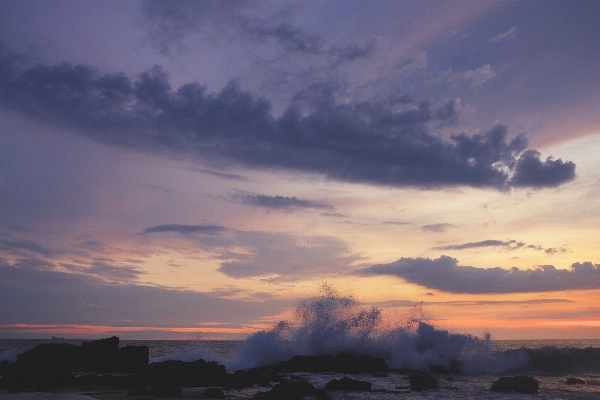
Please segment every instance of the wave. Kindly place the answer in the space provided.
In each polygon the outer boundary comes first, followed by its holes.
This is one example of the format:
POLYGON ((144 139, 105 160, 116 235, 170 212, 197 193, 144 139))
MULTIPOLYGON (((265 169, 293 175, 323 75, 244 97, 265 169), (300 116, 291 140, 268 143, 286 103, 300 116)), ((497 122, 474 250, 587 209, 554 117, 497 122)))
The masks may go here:
POLYGON ((446 330, 439 329, 417 316, 412 316, 398 326, 386 326, 382 321, 381 310, 374 307, 364 309, 353 297, 340 295, 328 285, 323 285, 321 296, 302 301, 295 311, 295 321, 281 321, 268 330, 259 331, 251 335, 239 349, 233 359, 223 360, 228 370, 245 369, 272 364, 287 360, 296 355, 311 355, 334 354, 345 352, 383 357, 391 369, 431 370, 435 369, 470 373, 499 372, 526 366, 528 358, 525 352, 502 353, 494 354, 489 351, 489 334, 482 339, 472 335, 451 333, 446 330))

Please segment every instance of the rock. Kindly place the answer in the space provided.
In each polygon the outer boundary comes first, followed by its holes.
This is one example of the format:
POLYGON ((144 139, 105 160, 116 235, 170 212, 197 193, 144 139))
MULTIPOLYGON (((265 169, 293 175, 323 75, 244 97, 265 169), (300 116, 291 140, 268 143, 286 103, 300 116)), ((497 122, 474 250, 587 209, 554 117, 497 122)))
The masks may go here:
POLYGON ((166 382, 176 386, 197 387, 224 386, 231 379, 224 366, 213 362, 209 362, 201 359, 193 362, 187 362, 172 360, 149 364, 147 368, 143 371, 140 377, 141 380, 150 384, 156 382, 166 382))
POLYGON ((200 398, 210 398, 221 399, 225 399, 225 395, 224 395, 223 391, 217 388, 211 388, 204 391, 200 394, 200 398))
POLYGON ((147 386, 140 386, 138 387, 132 388, 132 389, 128 391, 126 395, 129 396, 135 396, 140 395, 144 396, 145 395, 149 395, 151 387, 147 386))
POLYGON ((292 380, 283 381, 275 385, 269 392, 270 393, 280 394, 286 396, 314 396, 316 392, 316 389, 311 383, 304 379, 290 379, 292 380))
POLYGON ((276 393, 266 392, 256 392, 251 398, 251 400, 301 400, 301 397, 296 395, 285 395, 276 393))
POLYGON ((319 400, 330 400, 330 397, 325 390, 321 389, 316 389, 315 396, 314 394, 314 399, 319 400))
POLYGON ((367 355, 357 355, 353 353, 339 353, 335 359, 335 372, 346 373, 359 373, 363 372, 368 373, 382 372, 387 373, 389 370, 384 358, 367 355))
POLYGON ((566 384, 570 385, 581 384, 586 384, 586 382, 578 378, 568 378, 566 382, 566 384))
POLYGON ((325 385, 324 389, 328 391, 371 391, 372 383, 365 381, 356 380, 346 377, 344 377, 339 380, 333 379, 325 385))
POLYGON ((164 382, 159 382, 151 386, 150 395, 157 397, 183 397, 180 387, 164 382))
POLYGON ((269 367, 258 368, 258 370, 267 368, 289 372, 311 372, 315 373, 322 372, 336 372, 348 374, 361 373, 361 372, 372 373, 378 372, 387 373, 389 369, 383 358, 366 355, 357 355, 353 353, 340 353, 334 357, 330 354, 320 355, 301 355, 292 357, 290 360, 278 363, 269 367))
POLYGON ((408 376, 411 391, 420 391, 432 389, 439 389, 439 384, 438 380, 429 374, 425 372, 421 372, 417 373, 414 373, 408 376))
POLYGON ((502 377, 495 381, 490 388, 490 391, 501 392, 513 392, 534 394, 538 393, 539 383, 536 379, 530 377, 524 376, 515 376, 513 377, 502 377))
POLYGON ((292 357, 290 360, 276 364, 277 369, 289 372, 330 372, 335 370, 335 360, 331 354, 327 354, 325 355, 320 355, 316 356, 310 355, 300 355, 292 357))

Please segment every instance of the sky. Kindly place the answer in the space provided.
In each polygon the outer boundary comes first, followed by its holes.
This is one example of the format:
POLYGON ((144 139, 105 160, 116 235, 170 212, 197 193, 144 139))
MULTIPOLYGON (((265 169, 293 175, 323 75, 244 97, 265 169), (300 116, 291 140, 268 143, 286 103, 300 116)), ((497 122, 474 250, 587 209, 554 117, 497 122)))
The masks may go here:
POLYGON ((116 334, 123 339, 239 339, 291 316, 298 301, 317 295, 324 284, 353 297, 362 305, 379 307, 389 325, 416 311, 439 328, 481 336, 488 330, 493 339, 600 338, 600 93, 600 2, 596 1, 185 1, 67 1, 1 0, 0 5, 0 338, 99 337, 116 334))

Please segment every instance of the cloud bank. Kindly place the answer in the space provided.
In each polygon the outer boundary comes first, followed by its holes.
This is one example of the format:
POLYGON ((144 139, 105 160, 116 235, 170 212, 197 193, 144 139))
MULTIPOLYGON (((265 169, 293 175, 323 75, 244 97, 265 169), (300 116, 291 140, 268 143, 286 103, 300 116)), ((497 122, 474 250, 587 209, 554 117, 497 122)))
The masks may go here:
POLYGON ((363 275, 391 275, 422 286, 447 292, 476 294, 497 293, 545 292, 567 290, 595 289, 600 288, 600 264, 594 264, 590 262, 574 263, 567 269, 557 269, 551 265, 539 266, 533 269, 521 270, 516 268, 506 269, 497 267, 485 269, 468 266, 459 266, 457 259, 446 256, 442 256, 436 259, 420 258, 404 258, 389 264, 378 264, 362 270, 363 275))
POLYGON ((473 135, 459 133, 445 140, 430 132, 430 124, 450 124, 457 116, 458 100, 448 100, 438 103, 386 100, 336 103, 334 89, 328 85, 316 84, 296 95, 291 105, 278 118, 271 115, 271 102, 244 91, 234 81, 217 93, 208 93, 204 87, 196 83, 185 84, 173 91, 164 70, 156 66, 132 80, 122 74, 104 74, 87 66, 70 64, 22 66, 20 57, 5 52, 0 55, 0 109, 19 113, 45 123, 68 128, 71 133, 109 144, 141 150, 190 156, 214 165, 234 165, 260 169, 280 169, 321 175, 331 180, 397 187, 425 187, 466 186, 504 190, 511 187, 555 187, 575 178, 575 163, 549 157, 543 162, 537 150, 527 150, 527 140, 522 134, 508 141, 508 129, 501 123, 473 135))

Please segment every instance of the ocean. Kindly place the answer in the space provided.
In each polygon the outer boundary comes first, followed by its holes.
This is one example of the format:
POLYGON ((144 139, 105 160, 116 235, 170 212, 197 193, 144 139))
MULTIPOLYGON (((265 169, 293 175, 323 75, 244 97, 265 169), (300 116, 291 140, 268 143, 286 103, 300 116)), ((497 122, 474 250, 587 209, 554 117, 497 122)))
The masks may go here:
MULTIPOLYGON (((417 398, 422 399, 530 399, 533 395, 519 394, 505 394, 490 392, 489 387, 499 376, 527 375, 536 378, 540 383, 540 389, 535 399, 600 399, 600 360, 594 358, 600 354, 594 349, 600 349, 600 340, 542 340, 498 341, 488 341, 486 352, 482 354, 478 348, 476 352, 480 357, 505 358, 515 361, 521 359, 515 354, 526 354, 526 363, 515 367, 507 365, 506 369, 493 372, 484 372, 472 371, 467 373, 449 374, 434 374, 441 383, 439 390, 422 392, 410 392, 406 378, 408 374, 391 372, 387 377, 373 377, 369 374, 350 375, 354 379, 365 380, 373 383, 373 390, 384 389, 394 393, 350 393, 332 392, 332 399, 363 399, 384 400, 417 398), (587 384, 573 385, 566 385, 566 379, 574 377, 584 380, 587 384)), ((120 345, 147 345, 150 350, 151 362, 172 359, 191 361, 200 358, 217 361, 230 367, 241 361, 236 358, 247 343, 246 341, 159 340, 122 340, 120 345)), ((20 339, 16 340, 0 339, 0 359, 14 360, 17 354, 27 350, 41 343, 52 342, 52 340, 30 339, 20 339)), ((333 378, 338 379, 345 375, 332 373, 323 374, 307 373, 294 373, 307 379, 317 387, 322 387, 333 378)), ((258 389, 249 389, 224 391, 227 395, 243 398, 252 396, 258 389)), ((84 341, 69 339, 63 342, 79 345, 84 341)), ((474 349, 465 348, 466 357, 472 357, 474 349)))
MULTIPOLYGON (((449 332, 417 318, 412 318, 397 326, 383 326, 379 309, 362 307, 351 299, 330 295, 303 301, 296 310, 296 322, 281 321, 271 329, 255 333, 242 341, 177 340, 121 340, 120 345, 145 345, 150 348, 151 363, 172 359, 191 361, 201 359, 223 363, 229 372, 272 364, 290 359, 294 355, 336 354, 344 351, 384 357, 391 370, 387 377, 374 377, 369 374, 354 374, 350 378, 372 382, 372 392, 329 392, 332 399, 361 399, 384 400, 409 399, 531 399, 533 395, 489 392, 490 385, 501 376, 527 375, 539 380, 539 391, 535 399, 600 399, 600 340, 492 340, 488 337, 478 338, 471 335, 449 332), (432 373, 440 382, 440 389, 421 392, 410 392, 406 369, 439 371, 445 368, 453 373, 432 373), (584 384, 567 385, 567 378, 583 379, 584 384)), ((17 354, 49 340, 16 340, 0 339, 0 360, 16 361, 17 354)), ((320 389, 333 378, 339 379, 345 375, 334 373, 299 373, 294 374, 303 377, 320 389)), ((227 397, 248 398, 265 388, 249 388, 241 390, 224 390, 227 397)), ((81 344, 83 340, 66 339, 66 343, 81 344)))

